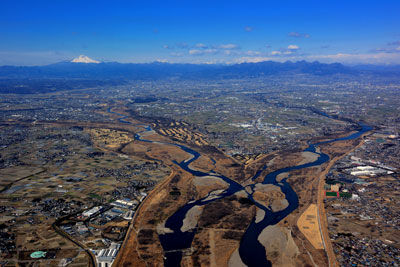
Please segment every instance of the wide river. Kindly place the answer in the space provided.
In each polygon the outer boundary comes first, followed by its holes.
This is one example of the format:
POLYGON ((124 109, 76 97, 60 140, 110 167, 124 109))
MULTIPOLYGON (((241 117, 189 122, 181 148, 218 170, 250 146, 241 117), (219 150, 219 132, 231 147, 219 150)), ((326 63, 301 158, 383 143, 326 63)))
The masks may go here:
MULTIPOLYGON (((355 139, 373 128, 360 122, 358 131, 345 137, 330 140, 316 143, 310 143, 308 147, 304 150, 310 152, 318 154, 318 158, 314 161, 309 163, 279 169, 266 175, 263 179, 262 184, 271 184, 279 187, 284 194, 289 204, 285 209, 274 212, 271 208, 263 205, 253 199, 253 194, 254 190, 246 190, 249 199, 259 208, 265 212, 264 218, 260 221, 256 222, 255 216, 246 231, 242 237, 239 248, 239 255, 244 264, 248 266, 271 266, 271 262, 266 257, 266 252, 264 247, 258 240, 259 234, 267 227, 278 223, 296 209, 299 203, 297 194, 291 187, 285 178, 278 182, 276 178, 279 174, 320 165, 330 160, 327 154, 317 152, 316 147, 322 144, 355 139)), ((207 172, 198 171, 190 168, 190 164, 195 161, 201 156, 200 153, 186 146, 178 144, 153 141, 145 139, 145 133, 153 130, 149 126, 145 126, 145 130, 136 134, 135 138, 141 141, 175 146, 190 154, 189 158, 181 162, 175 162, 179 167, 195 176, 200 177, 213 176, 222 179, 230 185, 227 189, 219 193, 211 192, 205 197, 201 199, 191 201, 181 207, 165 221, 165 227, 171 230, 167 233, 158 235, 164 251, 164 266, 171 267, 179 266, 182 258, 182 251, 190 248, 197 230, 197 226, 189 231, 181 231, 181 227, 188 211, 195 206, 202 206, 234 194, 239 191, 244 190, 243 186, 231 179, 213 171, 207 172)), ((119 122, 130 124, 130 122, 125 120, 126 116, 113 112, 109 108, 109 112, 120 115, 119 122)), ((251 179, 254 181, 268 166, 263 166, 251 179)), ((249 185, 253 189, 256 185, 256 183, 249 185)), ((319 114, 331 118, 330 116, 324 113, 319 114)))

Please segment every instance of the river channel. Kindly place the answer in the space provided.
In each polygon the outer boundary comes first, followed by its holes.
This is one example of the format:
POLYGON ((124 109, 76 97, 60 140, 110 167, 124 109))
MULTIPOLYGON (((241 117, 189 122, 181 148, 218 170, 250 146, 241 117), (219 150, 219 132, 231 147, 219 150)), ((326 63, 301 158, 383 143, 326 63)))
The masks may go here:
MULTIPOLYGON (((279 174, 320 165, 330 160, 329 156, 323 153, 317 152, 317 147, 322 144, 355 139, 372 129, 373 128, 363 123, 359 123, 359 128, 356 132, 344 137, 310 144, 304 151, 306 151, 318 154, 318 158, 314 161, 309 163, 279 169, 266 175, 263 179, 262 184, 271 184, 279 187, 284 194, 289 205, 285 209, 274 212, 271 208, 263 205, 253 199, 253 194, 254 190, 246 190, 248 197, 257 207, 265 212, 264 218, 260 221, 256 222, 255 216, 246 231, 242 237, 239 248, 239 254, 243 263, 248 266, 271 266, 271 262, 266 257, 266 252, 264 247, 258 240, 259 234, 267 227, 278 223, 296 209, 299 204, 298 196, 288 183, 286 178, 278 182, 276 178, 279 174)), ((189 158, 181 162, 175 162, 179 167, 195 176, 200 177, 213 176, 222 179, 229 184, 228 188, 222 192, 217 193, 211 192, 205 197, 201 199, 191 201, 180 208, 166 220, 165 227, 171 230, 168 233, 160 234, 159 239, 164 251, 164 266, 169 267, 179 266, 182 259, 183 251, 190 248, 198 227, 184 231, 181 230, 182 225, 188 211, 195 206, 203 206, 215 201, 232 195, 239 191, 244 190, 243 186, 231 179, 213 171, 208 172, 204 172, 190 168, 190 164, 195 161, 201 156, 200 153, 184 145, 147 140, 144 133, 152 131, 149 126, 139 125, 144 126, 145 130, 136 134, 135 138, 141 141, 175 146, 190 154, 189 158)), ((132 123, 124 119, 128 116, 113 112, 109 108, 109 112, 121 116, 118 121, 128 124, 132 123)), ((254 181, 268 166, 263 166, 251 179, 254 181)), ((246 186, 253 189, 257 183, 246 186)), ((332 117, 324 113, 319 114, 331 118, 332 117)))

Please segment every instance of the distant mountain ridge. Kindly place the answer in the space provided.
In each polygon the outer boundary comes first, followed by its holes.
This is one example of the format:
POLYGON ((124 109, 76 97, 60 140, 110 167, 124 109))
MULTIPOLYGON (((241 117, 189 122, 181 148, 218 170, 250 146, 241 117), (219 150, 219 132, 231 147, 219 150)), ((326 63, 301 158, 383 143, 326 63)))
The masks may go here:
POLYGON ((74 62, 61 62, 44 66, 0 66, 0 78, 73 78, 96 79, 122 79, 126 80, 147 79, 159 79, 171 77, 186 78, 190 79, 197 78, 237 78, 256 77, 280 74, 308 74, 315 75, 348 74, 356 74, 358 70, 343 65, 339 63, 328 64, 317 62, 308 62, 304 61, 292 62, 288 61, 283 63, 271 61, 267 61, 256 63, 244 63, 231 65, 213 64, 177 64, 156 62, 152 63, 140 63, 94 62, 89 58, 79 58, 74 62))
POLYGON ((316 62, 308 62, 304 61, 292 62, 288 61, 283 63, 270 61, 255 63, 245 63, 229 65, 217 64, 175 64, 158 62, 137 64, 133 63, 101 62, 91 62, 90 58, 81 57, 73 62, 66 61, 44 66, 0 66, 0 93, 28 94, 54 92, 56 91, 119 85, 135 80, 161 80, 166 79, 199 80, 244 79, 271 77, 282 79, 290 79, 295 75, 314 79, 320 77, 324 77, 336 79, 342 77, 349 79, 364 79, 366 75, 372 75, 382 81, 398 80, 400 76, 400 66, 385 66, 363 65, 350 67, 337 63, 327 64, 316 62))

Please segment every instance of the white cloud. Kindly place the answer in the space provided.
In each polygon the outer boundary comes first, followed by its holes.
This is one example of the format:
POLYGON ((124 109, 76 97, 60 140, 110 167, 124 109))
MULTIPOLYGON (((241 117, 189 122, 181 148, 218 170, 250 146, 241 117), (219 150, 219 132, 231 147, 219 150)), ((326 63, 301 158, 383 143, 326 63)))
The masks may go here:
POLYGON ((219 51, 216 49, 207 49, 203 51, 205 51, 205 53, 216 53, 219 51))
POLYGON ((400 64, 400 53, 385 53, 383 52, 367 54, 355 54, 339 53, 335 54, 315 55, 298 55, 292 51, 291 54, 287 54, 281 51, 271 51, 271 57, 265 56, 248 56, 240 57, 233 59, 231 63, 240 63, 249 62, 253 63, 271 60, 275 61, 284 62, 288 60, 295 61, 303 60, 310 61, 319 61, 325 63, 336 63, 336 62, 350 65, 355 64, 376 64, 381 65, 396 64, 400 64))
POLYGON ((170 55, 175 57, 179 57, 183 56, 183 53, 181 52, 174 52, 170 53, 170 55))
POLYGON ((348 64, 400 64, 400 53, 390 53, 378 52, 380 53, 362 54, 351 54, 341 53, 325 55, 314 55, 308 56, 304 59, 313 60, 317 60, 325 62, 338 62, 348 64))
POLYGON ((170 62, 166 59, 159 59, 161 58, 154 60, 157 62, 164 63, 168 63, 170 62))
POLYGON ((238 49, 239 47, 238 45, 234 44, 225 44, 218 46, 222 49, 238 49))
POLYGON ((377 48, 370 51, 370 52, 385 53, 399 53, 400 51, 400 46, 396 47, 382 48, 377 48))
POLYGON ((232 56, 233 55, 237 55, 241 54, 241 52, 236 50, 223 50, 223 53, 226 55, 232 56))
POLYGON ((251 56, 257 56, 261 54, 261 53, 262 52, 258 51, 249 50, 245 52, 246 55, 251 56))
POLYGON ((189 54, 192 55, 198 55, 203 54, 203 51, 201 50, 195 49, 191 49, 190 51, 189 49, 189 54))
POLYGON ((190 51, 189 49, 189 54, 192 55, 198 55, 211 54, 216 53, 219 51, 215 49, 191 49, 190 51))
POLYGON ((207 45, 206 45, 202 43, 197 43, 195 46, 195 47, 200 48, 207 48, 207 45))
POLYGON ((287 56, 293 54, 295 54, 300 48, 299 46, 292 44, 287 47, 288 48, 283 48, 279 50, 271 51, 270 55, 275 56, 287 56))

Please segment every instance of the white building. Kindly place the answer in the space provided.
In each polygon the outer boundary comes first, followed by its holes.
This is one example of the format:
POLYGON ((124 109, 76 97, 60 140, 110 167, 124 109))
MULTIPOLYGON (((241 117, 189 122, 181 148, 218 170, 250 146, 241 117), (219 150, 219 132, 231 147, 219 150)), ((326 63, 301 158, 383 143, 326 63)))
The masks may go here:
POLYGON ((94 214, 102 209, 102 206, 97 206, 99 207, 94 207, 91 209, 82 213, 83 216, 88 217, 92 216, 94 214))
POLYGON ((135 208, 137 206, 138 202, 134 200, 133 201, 131 200, 125 200, 119 199, 121 200, 117 200, 111 203, 111 205, 124 208, 135 208))
POLYGON ((141 197, 139 198, 141 199, 139 199, 141 203, 147 195, 148 194, 144 192, 140 192, 141 197))
POLYGON ((135 213, 134 211, 128 211, 124 214, 123 218, 126 220, 132 220, 135 213))
POLYGON ((372 170, 376 168, 372 166, 371 166, 357 166, 356 169, 361 170, 372 170))
POLYGON ((353 171, 352 170, 351 175, 356 176, 375 176, 375 173, 373 171, 367 170, 361 170, 359 171, 353 171))

